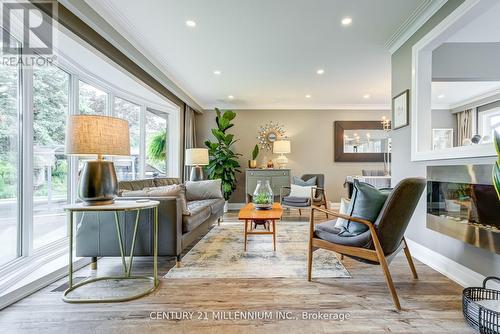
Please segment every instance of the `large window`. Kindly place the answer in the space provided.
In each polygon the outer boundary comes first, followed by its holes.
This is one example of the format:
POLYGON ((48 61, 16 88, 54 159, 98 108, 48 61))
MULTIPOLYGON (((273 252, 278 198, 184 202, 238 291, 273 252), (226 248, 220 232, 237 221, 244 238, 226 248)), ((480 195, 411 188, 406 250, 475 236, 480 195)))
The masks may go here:
POLYGON ((167 124, 168 114, 157 111, 155 110, 149 109, 146 113, 146 124, 145 128, 146 134, 146 156, 145 177, 153 177, 166 176, 167 170, 167 159, 168 155, 167 153, 168 147, 167 124))
POLYGON ((124 158, 115 158, 114 161, 117 177, 121 180, 132 180, 140 177, 140 172, 139 168, 140 160, 140 122, 141 106, 124 99, 115 97, 114 102, 114 116, 120 118, 127 120, 129 124, 130 138, 130 146, 131 156, 124 158))
POLYGON ((69 96, 69 75, 64 71, 54 66, 49 67, 35 68, 33 72, 33 199, 33 247, 38 248, 60 239, 66 236, 66 215, 61 206, 68 202, 68 161, 64 153, 66 118, 68 114, 69 96))
POLYGON ((485 111, 478 113, 479 132, 483 137, 483 141, 488 142, 492 142, 494 135, 494 131, 500 132, 500 109, 495 109, 491 110, 485 111))
POLYGON ((79 112, 82 114, 90 114, 105 115, 107 111, 107 102, 108 94, 105 92, 93 86, 82 81, 79 81, 79 112))
POLYGON ((20 148, 19 144, 21 139, 19 111, 19 67, 0 64, 0 266, 16 258, 19 254, 18 247, 19 205, 21 200, 19 190, 20 170, 19 166, 20 160, 20 148))

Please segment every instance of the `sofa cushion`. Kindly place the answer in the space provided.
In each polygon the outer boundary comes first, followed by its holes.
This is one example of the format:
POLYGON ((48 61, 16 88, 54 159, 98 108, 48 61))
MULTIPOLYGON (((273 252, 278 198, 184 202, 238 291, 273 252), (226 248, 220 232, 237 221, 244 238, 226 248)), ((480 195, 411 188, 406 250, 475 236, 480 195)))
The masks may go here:
POLYGON ((165 177, 167 178, 154 178, 154 183, 156 187, 167 186, 176 184, 180 184, 182 183, 180 179, 181 178, 169 178, 165 177))
POLYGON ((215 180, 193 181, 187 181, 185 185, 186 185, 186 197, 188 201, 202 200, 207 199, 222 198, 221 183, 221 179, 215 180))
MULTIPOLYGON (((347 215, 374 222, 378 216, 390 192, 384 190, 380 190, 367 183, 360 182, 356 179, 354 179, 354 184, 353 191, 347 212, 347 215)), ((346 230, 351 234, 354 235, 362 233, 369 229, 366 225, 349 220, 340 227, 346 230)))
POLYGON ((181 203, 181 207, 183 215, 190 215, 190 211, 188 210, 187 203, 185 195, 185 186, 182 184, 170 184, 172 185, 155 187, 144 188, 144 190, 147 194, 148 197, 159 197, 174 196, 179 198, 181 203))
POLYGON ((183 223, 183 234, 191 231, 197 227, 209 218, 212 210, 209 204, 205 202, 201 201, 190 201, 187 205, 190 215, 183 215, 182 219, 183 223))
POLYGON ((223 199, 208 199, 204 200, 199 200, 188 203, 192 203, 196 202, 198 204, 196 205, 205 206, 209 206, 211 210, 211 214, 215 214, 223 210, 223 209, 225 202, 223 199))
POLYGON ((121 197, 148 197, 148 193, 146 191, 142 190, 122 190, 120 194, 121 197))
POLYGON ((296 176, 293 176, 292 180, 292 184, 298 185, 301 186, 315 186, 317 181, 317 177, 316 176, 312 177, 307 180, 304 180, 296 176))

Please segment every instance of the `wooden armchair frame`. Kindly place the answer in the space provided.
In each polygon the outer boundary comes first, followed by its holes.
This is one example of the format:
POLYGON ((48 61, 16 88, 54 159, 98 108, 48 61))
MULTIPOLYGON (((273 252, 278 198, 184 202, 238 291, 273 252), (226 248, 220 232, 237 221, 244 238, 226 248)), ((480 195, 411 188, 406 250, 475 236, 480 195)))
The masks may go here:
MULTIPOLYGON (((390 273, 388 263, 377 234, 376 228, 372 222, 358 218, 349 216, 315 206, 312 206, 310 216, 310 226, 309 241, 308 258, 307 279, 311 282, 312 260, 313 248, 320 248, 336 252, 342 255, 347 255, 368 260, 378 263, 382 268, 385 278, 388 287, 395 306, 397 310, 401 310, 399 299, 390 273), (369 229, 371 235, 375 250, 365 248, 341 245, 337 244, 321 239, 314 237, 314 226, 317 222, 314 221, 314 216, 315 210, 335 217, 342 218, 366 225, 369 229)), ((404 252, 413 275, 413 279, 419 279, 405 238, 403 237, 402 241, 404 248, 404 252)), ((397 252, 402 248, 398 248, 397 252)))

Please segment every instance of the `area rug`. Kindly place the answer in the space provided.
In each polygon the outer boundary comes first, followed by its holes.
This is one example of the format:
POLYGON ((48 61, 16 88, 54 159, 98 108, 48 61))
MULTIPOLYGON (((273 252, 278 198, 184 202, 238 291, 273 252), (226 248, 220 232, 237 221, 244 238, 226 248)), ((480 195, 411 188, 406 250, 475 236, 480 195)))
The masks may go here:
MULTIPOLYGON (((248 235, 247 252, 244 251, 244 226, 242 222, 223 222, 220 226, 216 226, 191 249, 182 259, 181 268, 174 267, 166 274, 165 278, 279 278, 307 278, 307 257, 309 226, 309 222, 298 222, 282 221, 277 223, 277 250, 273 251, 272 235, 248 235)), ((340 262, 334 252, 318 249, 313 254, 313 278, 351 278, 350 274, 340 262)))

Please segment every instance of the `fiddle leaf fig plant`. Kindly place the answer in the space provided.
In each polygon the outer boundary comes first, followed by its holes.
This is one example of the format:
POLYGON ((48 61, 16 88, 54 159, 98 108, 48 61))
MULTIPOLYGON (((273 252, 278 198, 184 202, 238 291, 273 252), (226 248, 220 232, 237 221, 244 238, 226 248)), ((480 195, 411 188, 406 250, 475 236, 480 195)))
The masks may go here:
POLYGON ((496 150, 498 157, 498 158, 494 165, 492 174, 493 178, 493 184, 496 190, 498 197, 500 201, 500 132, 496 131, 494 131, 494 141, 496 150))
POLYGON ((222 190, 224 198, 227 201, 232 193, 236 188, 236 172, 242 172, 238 169, 240 166, 237 159, 241 154, 233 152, 232 147, 235 142, 233 133, 232 135, 226 132, 235 125, 231 122, 236 116, 235 112, 228 110, 222 112, 217 108, 215 107, 217 128, 212 129, 212 133, 216 140, 215 142, 208 140, 204 141, 209 153, 209 164, 207 167, 208 179, 222 179, 222 190))

